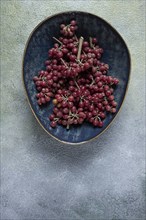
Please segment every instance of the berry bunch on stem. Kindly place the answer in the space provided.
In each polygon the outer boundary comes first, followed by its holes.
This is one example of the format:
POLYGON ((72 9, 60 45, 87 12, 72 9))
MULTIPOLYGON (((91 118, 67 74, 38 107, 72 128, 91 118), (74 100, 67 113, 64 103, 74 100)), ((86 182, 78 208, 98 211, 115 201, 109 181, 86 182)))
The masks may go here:
POLYGON ((61 24, 60 27, 61 36, 59 38, 53 37, 54 41, 54 47, 48 50, 48 58, 45 62, 45 70, 39 71, 38 75, 33 78, 37 92, 36 96, 38 105, 42 106, 52 100, 54 106, 52 114, 49 117, 51 127, 55 128, 58 124, 64 126, 69 129, 71 125, 75 125, 82 124, 85 120, 97 127, 103 127, 106 116, 110 113, 115 113, 117 104, 114 97, 114 90, 119 82, 118 79, 109 75, 109 65, 102 62, 101 59, 103 53, 103 49, 98 44, 97 38, 89 37, 89 41, 84 39, 82 35, 79 39, 75 34, 75 32, 78 28, 75 20, 72 20, 69 25, 61 24))

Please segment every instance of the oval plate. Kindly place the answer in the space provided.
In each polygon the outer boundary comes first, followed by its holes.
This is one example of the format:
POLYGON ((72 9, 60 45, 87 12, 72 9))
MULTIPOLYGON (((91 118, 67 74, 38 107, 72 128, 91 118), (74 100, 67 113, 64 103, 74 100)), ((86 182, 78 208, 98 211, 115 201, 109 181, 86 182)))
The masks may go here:
POLYGON ((124 41, 120 35, 112 26, 102 19, 94 15, 89 13, 76 11, 66 12, 54 15, 46 19, 39 24, 33 31, 28 39, 24 53, 23 62, 23 79, 24 85, 29 103, 33 113, 37 119, 39 123, 44 129, 48 133, 59 141, 70 144, 79 144, 84 143, 94 138, 99 136, 109 126, 119 111, 124 99, 127 88, 128 83, 130 74, 130 55, 127 47, 124 41), (75 127, 71 127, 68 132, 63 126, 58 126, 54 129, 49 126, 50 122, 48 117, 52 111, 53 107, 52 103, 42 107, 42 108, 37 105, 37 101, 35 96, 36 92, 35 84, 32 79, 39 71, 45 67, 44 63, 48 56, 48 51, 53 45, 54 41, 52 36, 59 37, 59 25, 62 23, 69 23, 73 19, 77 20, 78 27, 77 36, 83 36, 86 40, 90 36, 98 38, 99 44, 104 50, 102 61, 109 64, 110 69, 109 70, 110 75, 117 77, 120 81, 120 83, 115 90, 115 99, 118 103, 117 110, 116 114, 109 114, 104 121, 104 126, 101 128, 94 127, 88 123, 84 123, 83 125, 75 127))

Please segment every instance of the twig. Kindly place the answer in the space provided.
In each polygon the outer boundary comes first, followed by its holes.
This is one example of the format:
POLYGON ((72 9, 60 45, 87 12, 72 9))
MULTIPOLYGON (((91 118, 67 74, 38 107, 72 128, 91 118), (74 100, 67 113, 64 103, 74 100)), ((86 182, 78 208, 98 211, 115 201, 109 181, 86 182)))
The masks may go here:
POLYGON ((92 37, 89 37, 90 47, 94 49, 94 46, 92 42, 92 37))
POLYGON ((58 38, 53 37, 54 41, 55 40, 62 45, 62 42, 57 39, 58 38))
POLYGON ((69 130, 69 125, 68 123, 66 129, 69 130))
POLYGON ((77 60, 80 60, 80 58, 82 47, 83 42, 84 38, 81 36, 79 40, 79 45, 78 49, 77 60))
POLYGON ((67 64, 65 62, 61 57, 60 59, 64 65, 68 68, 67 64))
POLYGON ((86 54, 83 50, 83 54, 86 55, 86 54))
POLYGON ((75 38, 78 43, 78 39, 76 35, 75 34, 75 38))
POLYGON ((95 81, 92 75, 92 81, 90 85, 91 87, 95 82, 95 81))
POLYGON ((78 84, 74 78, 74 82, 78 89, 80 90, 80 88, 78 84))

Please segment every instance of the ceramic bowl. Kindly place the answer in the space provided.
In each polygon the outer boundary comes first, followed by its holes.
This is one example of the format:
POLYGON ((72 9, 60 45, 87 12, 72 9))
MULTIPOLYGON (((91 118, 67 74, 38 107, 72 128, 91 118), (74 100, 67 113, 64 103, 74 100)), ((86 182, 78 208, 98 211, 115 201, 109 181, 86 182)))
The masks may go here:
POLYGON ((89 141, 98 136, 107 129, 119 111, 123 102, 126 92, 129 80, 130 72, 130 55, 126 44, 123 39, 117 31, 108 23, 103 19, 95 15, 86 12, 74 11, 65 12, 51 16, 46 19, 39 24, 37 26, 32 32, 26 44, 23 60, 23 79, 24 85, 26 92, 27 97, 32 111, 39 123, 43 128, 46 132, 56 139, 64 143, 73 144, 80 144, 89 141), (109 71, 112 76, 116 77, 120 80, 120 84, 116 87, 114 95, 118 105, 116 114, 109 114, 104 121, 104 126, 101 128, 95 127, 88 123, 85 123, 80 126, 74 127, 73 126, 67 131, 63 126, 58 126, 54 129, 50 127, 48 117, 51 112, 53 108, 53 104, 51 103, 41 108, 37 105, 37 101, 35 96, 36 92, 36 88, 32 78, 37 75, 38 71, 44 68, 44 63, 48 56, 48 50, 52 47, 54 43, 53 36, 58 37, 60 36, 59 30, 59 26, 62 22, 68 24, 73 18, 77 21, 78 27, 77 36, 83 36, 86 40, 91 36, 97 37, 100 45, 104 50, 102 61, 109 64, 110 69, 109 71))

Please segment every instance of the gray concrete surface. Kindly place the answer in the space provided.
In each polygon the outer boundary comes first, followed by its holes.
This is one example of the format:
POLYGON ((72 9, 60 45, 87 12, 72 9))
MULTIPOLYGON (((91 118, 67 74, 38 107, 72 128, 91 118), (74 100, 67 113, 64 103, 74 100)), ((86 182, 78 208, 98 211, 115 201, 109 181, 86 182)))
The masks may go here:
POLYGON ((145 126, 144 121, 145 109, 144 96, 145 92, 144 85, 145 70, 144 67, 145 58, 144 54, 145 42, 144 12, 145 4, 145 0, 137 0, 75 1, 52 1, 48 0, 30 1, 32 0, 15 1, 1 0, 1 204, 1 220, 8 220, 89 220, 145 220, 145 150, 144 141, 145 135, 144 130, 145 126), (132 63, 131 78, 128 92, 124 103, 120 113, 109 129, 101 136, 97 139, 87 144, 79 146, 70 146, 62 144, 47 135, 39 125, 32 114, 27 102, 22 84, 21 71, 22 55, 26 41, 30 33, 39 22, 48 16, 61 11, 70 10, 76 10, 74 9, 86 11, 99 15, 108 21, 118 30, 125 40, 131 52, 132 63))

